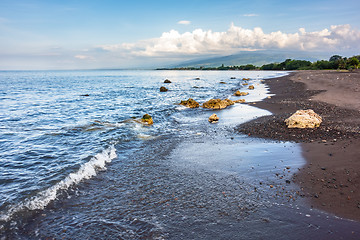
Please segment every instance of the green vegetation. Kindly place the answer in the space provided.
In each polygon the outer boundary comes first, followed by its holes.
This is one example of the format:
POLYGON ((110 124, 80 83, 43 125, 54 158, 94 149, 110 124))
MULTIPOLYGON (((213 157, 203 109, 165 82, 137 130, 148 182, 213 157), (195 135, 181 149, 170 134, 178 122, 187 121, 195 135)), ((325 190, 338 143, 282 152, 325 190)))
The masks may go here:
POLYGON ((161 68, 157 70, 312 70, 335 69, 343 69, 347 70, 358 69, 360 66, 360 55, 355 56, 348 58, 337 55, 333 55, 329 60, 321 60, 314 62, 303 60, 297 60, 287 59, 283 62, 279 63, 274 63, 266 64, 260 67, 255 66, 251 64, 236 66, 226 66, 225 67, 223 63, 220 67, 198 67, 200 68, 192 67, 168 68, 161 68))

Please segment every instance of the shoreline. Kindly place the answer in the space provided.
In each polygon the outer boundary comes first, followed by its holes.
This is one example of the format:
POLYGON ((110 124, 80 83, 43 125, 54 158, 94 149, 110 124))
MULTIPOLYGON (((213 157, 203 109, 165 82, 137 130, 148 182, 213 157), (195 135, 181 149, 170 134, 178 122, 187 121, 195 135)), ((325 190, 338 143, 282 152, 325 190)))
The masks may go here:
POLYGON ((260 102, 257 102, 255 106, 270 111, 273 115, 261 117, 236 127, 237 131, 251 136, 282 141, 290 141, 300 143, 306 163, 292 179, 301 189, 302 194, 312 207, 332 213, 337 216, 360 221, 360 163, 360 71, 344 72, 324 71, 300 71, 292 72, 286 76, 278 78, 266 79, 265 82, 269 88, 271 94, 275 95, 260 102), (323 117, 323 122, 319 128, 313 129, 288 129, 284 123, 285 119, 299 109, 312 109, 323 117))

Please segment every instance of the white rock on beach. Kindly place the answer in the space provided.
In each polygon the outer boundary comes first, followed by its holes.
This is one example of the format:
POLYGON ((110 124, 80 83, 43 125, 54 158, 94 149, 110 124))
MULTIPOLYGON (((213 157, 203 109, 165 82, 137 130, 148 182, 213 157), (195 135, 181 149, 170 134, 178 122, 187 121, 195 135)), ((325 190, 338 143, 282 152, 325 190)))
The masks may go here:
POLYGON ((290 128, 312 128, 319 127, 322 122, 322 118, 311 109, 307 109, 309 110, 297 110, 295 113, 285 120, 286 125, 290 128))

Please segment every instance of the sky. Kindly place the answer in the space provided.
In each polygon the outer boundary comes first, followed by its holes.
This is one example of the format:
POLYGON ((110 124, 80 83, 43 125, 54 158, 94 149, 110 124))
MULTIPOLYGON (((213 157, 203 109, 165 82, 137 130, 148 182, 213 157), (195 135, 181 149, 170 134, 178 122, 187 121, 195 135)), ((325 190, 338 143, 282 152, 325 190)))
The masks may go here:
POLYGON ((160 67, 187 60, 222 55, 229 55, 244 51, 253 51, 270 50, 335 53, 345 56, 360 55, 360 0, 304 0, 300 1, 280 0, 193 0, 171 1, 139 0, 135 1, 107 0, 0 0, 0 70, 94 69, 101 68, 139 68, 160 67))

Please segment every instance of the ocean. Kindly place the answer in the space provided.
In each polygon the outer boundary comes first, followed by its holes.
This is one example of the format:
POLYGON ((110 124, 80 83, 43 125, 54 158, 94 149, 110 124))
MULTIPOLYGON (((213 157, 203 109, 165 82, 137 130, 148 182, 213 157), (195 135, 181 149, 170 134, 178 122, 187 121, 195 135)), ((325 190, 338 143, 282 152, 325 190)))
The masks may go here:
POLYGON ((272 113, 256 108, 256 102, 270 96, 263 79, 284 76, 287 72, 265 71, 167 71, 145 70, 81 70, 75 71, 0 71, 0 239, 254 239, 275 237, 279 239, 301 239, 305 236, 320 237, 352 236, 350 232, 360 224, 337 218, 311 208, 298 194, 300 188, 295 184, 289 184, 291 177, 305 163, 299 144, 259 139, 237 133, 234 129, 236 125, 272 113), (211 110, 202 108, 190 109, 177 104, 190 98, 202 103, 212 98, 244 99, 255 104, 236 104, 223 110, 211 110), (145 125, 137 122, 145 114, 152 115, 154 125, 145 125), (214 112, 221 118, 215 125, 208 122, 208 117, 214 112), (232 96, 237 89, 251 93, 244 97, 232 96), (246 83, 256 86, 254 90, 248 90, 246 83), (160 92, 160 86, 165 86, 170 91, 160 92), (163 83, 168 78, 172 83, 163 83))

